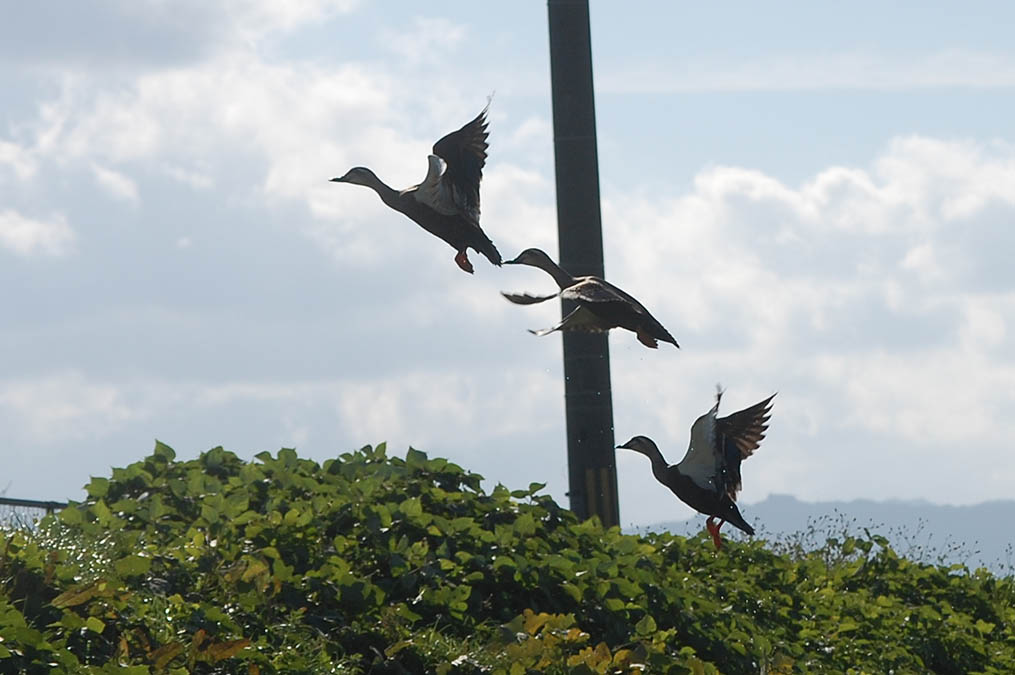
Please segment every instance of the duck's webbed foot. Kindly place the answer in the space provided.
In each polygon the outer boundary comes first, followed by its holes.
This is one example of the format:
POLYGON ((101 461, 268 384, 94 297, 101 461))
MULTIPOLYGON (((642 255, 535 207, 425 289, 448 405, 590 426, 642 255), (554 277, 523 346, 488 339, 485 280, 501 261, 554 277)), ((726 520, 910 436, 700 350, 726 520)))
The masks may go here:
POLYGON ((455 259, 456 264, 464 271, 471 274, 475 271, 467 256, 467 250, 463 249, 456 254, 455 259))

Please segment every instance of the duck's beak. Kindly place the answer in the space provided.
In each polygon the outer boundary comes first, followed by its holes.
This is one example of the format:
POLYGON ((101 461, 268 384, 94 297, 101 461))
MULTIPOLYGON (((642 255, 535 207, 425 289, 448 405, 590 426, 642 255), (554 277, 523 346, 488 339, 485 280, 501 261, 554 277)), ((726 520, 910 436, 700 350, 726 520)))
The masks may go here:
POLYGON ((502 264, 509 264, 507 265, 516 264, 523 264, 519 262, 518 257, 515 257, 517 258, 511 260, 503 261, 502 264))
POLYGON ((341 176, 343 177, 336 177, 329 180, 329 182, 346 182, 345 176, 341 176))

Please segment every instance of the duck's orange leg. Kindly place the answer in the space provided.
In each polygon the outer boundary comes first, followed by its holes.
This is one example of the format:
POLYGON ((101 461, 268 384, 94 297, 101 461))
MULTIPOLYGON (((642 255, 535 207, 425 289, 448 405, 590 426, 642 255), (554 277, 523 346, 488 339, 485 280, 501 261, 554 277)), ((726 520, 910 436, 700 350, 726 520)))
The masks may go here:
POLYGON ((724 520, 720 519, 717 525, 714 521, 714 517, 710 516, 706 522, 706 526, 709 533, 712 536, 713 542, 717 550, 720 550, 722 546, 720 534, 719 532, 721 527, 725 522, 724 520))
POLYGON ((466 272, 471 274, 475 271, 467 256, 467 250, 463 249, 456 254, 455 261, 460 268, 466 272))

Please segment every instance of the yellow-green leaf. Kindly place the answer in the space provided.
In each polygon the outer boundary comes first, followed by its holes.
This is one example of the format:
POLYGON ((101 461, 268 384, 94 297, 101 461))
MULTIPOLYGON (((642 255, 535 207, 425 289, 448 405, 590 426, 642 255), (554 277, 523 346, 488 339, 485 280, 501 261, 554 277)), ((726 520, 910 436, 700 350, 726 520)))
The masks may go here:
POLYGON ((250 640, 246 638, 233 640, 209 645, 205 652, 211 659, 214 663, 231 657, 235 655, 250 644, 250 640))
POLYGON ((165 645, 152 652, 151 657, 156 670, 164 669, 171 660, 184 651, 184 645, 178 642, 174 642, 165 645))

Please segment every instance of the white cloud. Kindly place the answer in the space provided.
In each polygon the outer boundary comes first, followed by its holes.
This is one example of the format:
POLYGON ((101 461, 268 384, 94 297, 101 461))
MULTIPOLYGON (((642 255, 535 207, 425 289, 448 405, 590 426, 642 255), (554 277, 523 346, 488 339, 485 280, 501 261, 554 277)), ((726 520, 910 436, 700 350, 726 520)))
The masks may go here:
MULTIPOLYGON (((181 381, 158 378, 128 379, 92 378, 77 372, 49 374, 0 382, 0 417, 8 434, 27 442, 47 445, 81 438, 106 439, 148 428, 173 429, 173 420, 214 419, 215 434, 230 436, 241 432, 223 421, 243 410, 262 410, 258 425, 266 414, 273 433, 285 444, 315 441, 320 450, 322 439, 338 438, 353 445, 386 440, 394 447, 446 448, 458 453, 471 452, 478 463, 491 461, 491 452, 480 449, 505 436, 540 433, 557 426, 557 415, 553 403, 559 396, 559 381, 538 369, 520 368, 503 376, 502 387, 492 393, 485 385, 490 373, 447 373, 422 369, 384 378, 364 378, 203 381, 181 381)), ((540 448, 529 448, 518 453, 538 455, 540 448)))
POLYGON ((974 216, 993 202, 1006 207, 1015 205, 1015 146, 1000 142, 984 145, 966 141, 949 141, 916 136, 894 139, 888 152, 875 163, 875 173, 887 185, 892 197, 912 208, 916 214, 930 218, 941 224, 974 216))
POLYGON ((196 190, 206 190, 214 187, 215 181, 213 177, 205 170, 192 170, 171 164, 166 164, 163 168, 166 174, 179 182, 187 185, 196 190))
POLYGON ((138 189, 134 181, 127 176, 114 170, 93 163, 91 167, 96 183, 111 196, 119 200, 135 203, 139 201, 138 189))
POLYGON ((276 2, 272 0, 233 0, 226 4, 225 11, 231 13, 236 24, 247 37, 254 39, 273 31, 289 31, 308 23, 319 22, 332 15, 351 11, 360 4, 360 0, 287 0, 287 2, 276 2))
POLYGON ((71 248, 74 238, 74 233, 61 214, 54 215, 47 221, 36 220, 26 217, 11 209, 0 211, 0 245, 22 256, 42 255, 57 256, 66 254, 71 248))
POLYGON ((102 437, 110 434, 133 418, 135 414, 125 400, 121 389, 114 384, 90 382, 79 373, 60 373, 34 378, 0 381, 0 414, 7 418, 6 426, 18 429, 34 442, 50 443, 88 437, 102 437))
POLYGON ((434 64, 440 62, 462 42, 466 35, 465 27, 442 18, 429 18, 417 17, 412 22, 411 27, 403 30, 383 29, 378 38, 383 46, 397 54, 411 65, 434 64))
POLYGON ((24 180, 32 177, 35 173, 37 169, 37 163, 31 155, 30 151, 18 144, 0 139, 0 166, 6 165, 12 169, 14 173, 19 179, 24 180))
POLYGON ((944 274, 943 268, 937 257, 934 246, 927 241, 916 245, 909 249, 900 263, 901 268, 917 273, 922 280, 929 282, 942 278, 944 274))
MULTIPOLYGON (((353 161, 380 158, 379 172, 392 157, 406 156, 407 139, 397 137, 389 126, 387 79, 354 65, 325 70, 309 66, 274 66, 258 61, 254 55, 243 53, 192 67, 144 74, 129 87, 84 93, 65 88, 65 100, 52 104, 49 140, 41 147, 60 161, 85 159, 100 164, 157 159, 175 179, 202 189, 214 185, 247 191, 259 185, 236 185, 231 174, 250 176, 252 170, 265 196, 286 199, 305 199, 312 210, 329 216, 328 196, 336 192, 326 181, 353 161), (200 170, 182 169, 180 165, 199 166, 200 170)), ((413 173, 425 173, 425 151, 418 151, 419 165, 413 173)))
POLYGON ((289 33, 302 26, 327 20, 335 15, 351 11, 360 4, 360 0, 229 0, 222 2, 203 2, 199 0, 109 0, 89 6, 65 5, 57 12, 43 5, 25 5, 15 13, 8 13, 0 27, 0 63, 13 62, 23 67, 45 67, 82 72, 95 66, 107 71, 130 72, 145 68, 185 64, 239 48, 248 48, 270 37, 289 33))
MULTIPOLYGON (((999 453, 1011 451, 1003 442, 993 448, 989 446, 1015 433, 1015 423, 1008 412, 1015 403, 1012 385, 1015 380, 1015 365, 973 348, 921 350, 914 354, 877 352, 855 355, 826 356, 815 361, 818 375, 829 385, 842 387, 848 414, 837 420, 827 414, 822 425, 824 433, 838 431, 847 435, 857 428, 872 431, 894 444, 899 454, 921 454, 931 463, 953 459, 952 452, 969 452, 978 447, 977 464, 988 464, 1001 459, 999 453)), ((960 330, 985 331, 989 334, 973 336, 975 342, 985 339, 991 343, 1004 328, 999 315, 971 316, 960 330), (985 318, 989 325, 980 324, 985 318)), ((876 464, 876 453, 865 449, 856 458, 869 464, 876 464)), ((975 499, 971 493, 962 495, 963 499, 975 499)))
POLYGON ((343 426, 353 438, 386 438, 396 445, 413 443, 419 447, 434 446, 450 443, 449 435, 469 438, 471 443, 546 427, 555 423, 555 417, 544 414, 558 395, 559 384, 547 374, 530 368, 521 368, 505 374, 500 387, 492 393, 485 385, 487 373, 445 373, 421 371, 380 379, 346 383, 339 395, 337 409, 343 426))

